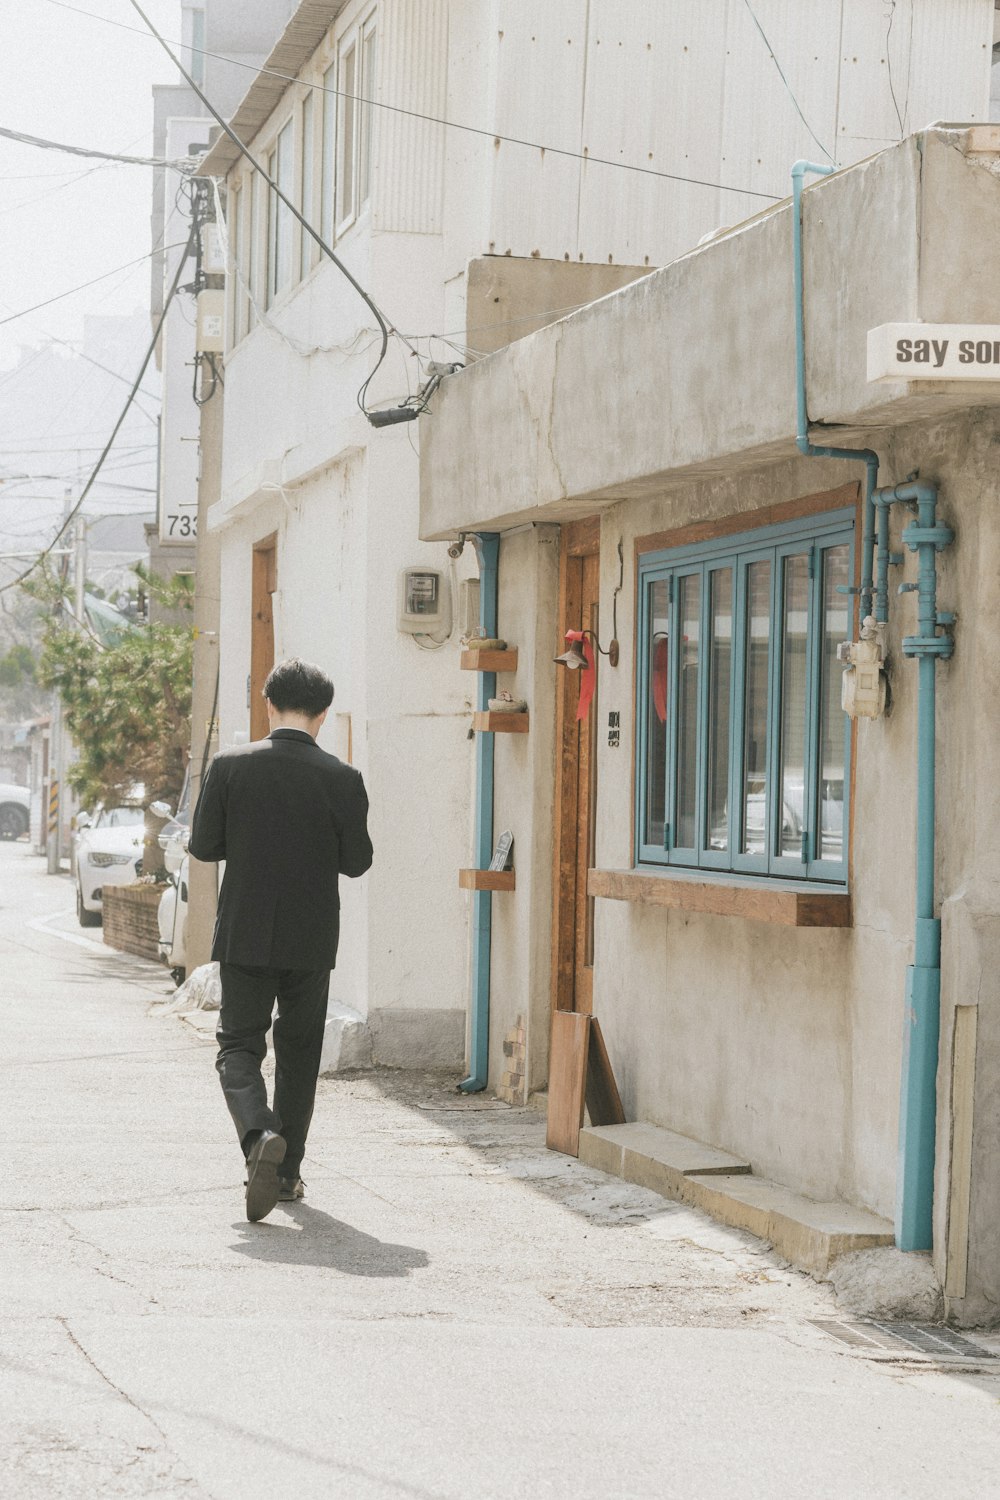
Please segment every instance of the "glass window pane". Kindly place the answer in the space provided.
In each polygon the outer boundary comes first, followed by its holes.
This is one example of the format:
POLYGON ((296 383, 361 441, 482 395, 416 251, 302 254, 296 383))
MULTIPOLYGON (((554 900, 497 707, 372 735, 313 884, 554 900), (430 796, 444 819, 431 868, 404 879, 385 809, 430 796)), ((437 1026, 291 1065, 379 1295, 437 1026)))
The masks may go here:
POLYGON ((338 99, 337 94, 336 64, 325 70, 323 78, 323 128, 321 173, 322 177, 322 233, 328 244, 333 241, 335 230, 335 215, 334 211, 335 191, 334 153, 338 99))
POLYGON ((810 585, 808 553, 786 558, 783 567, 781 727, 781 801, 778 851, 781 856, 802 857, 802 838, 805 825, 805 744, 807 705, 806 691, 808 670, 807 651, 807 633, 810 585))
MULTIPOLYGON (((272 189, 269 193, 270 238, 270 261, 268 285, 269 301, 278 295, 288 284, 291 278, 291 259, 293 219, 290 209, 272 189)), ((292 191, 293 131, 290 120, 279 134, 274 149, 268 159, 268 171, 273 180, 284 193, 290 196, 292 191)))
POLYGON ((694 848, 696 839, 697 757, 699 639, 701 583, 700 575, 687 575, 679 580, 679 620, 680 638, 678 650, 678 703, 675 829, 672 842, 677 847, 694 848))
MULTIPOLYGON (((313 121, 314 115, 313 94, 309 93, 302 102, 302 154, 300 176, 300 206, 303 217, 312 225, 314 206, 314 180, 313 121)), ((299 276, 306 277, 313 262, 315 241, 303 228, 300 235, 300 259, 299 276)))
POLYGON ((766 854, 768 677, 769 673, 771 565, 769 560, 761 560, 748 565, 746 572, 746 629, 742 852, 750 854, 766 854))
MULTIPOLYGON (((364 204, 370 197, 372 136, 373 130, 373 106, 369 103, 361 105, 360 112, 361 135, 359 157, 359 204, 364 204)), ((373 23, 365 32, 362 45, 362 76, 360 92, 364 100, 373 100, 375 91, 376 33, 373 23)))
POLYGON ((817 851, 819 858, 837 861, 842 860, 845 795, 845 775, 846 721, 841 705, 842 670, 837 659, 838 644, 850 637, 850 601, 848 596, 838 593, 838 587, 849 586, 850 547, 844 544, 826 549, 823 555, 823 634, 821 666, 820 742, 819 761, 819 846, 817 851))
POLYGON ((339 206, 338 219, 341 223, 355 213, 355 126, 357 110, 356 94, 356 48, 353 43, 341 58, 341 90, 340 139, 338 153, 338 173, 339 177, 338 200, 339 206))
POLYGON ((650 585, 648 593, 648 608, 649 631, 646 656, 649 674, 648 689, 646 761, 646 798, 644 842, 662 848, 664 843, 669 669, 669 593, 667 580, 660 580, 650 585))
POLYGON ((728 849, 728 793, 729 771, 730 697, 733 625, 732 586, 733 574, 731 567, 714 570, 709 578, 711 635, 709 664, 708 783, 706 844, 710 849, 723 850, 728 849))
POLYGON ((252 329, 256 323, 255 301, 260 295, 259 266, 259 243, 262 236, 261 213, 261 180, 258 172, 254 171, 250 176, 250 196, 247 258, 248 311, 247 316, 248 328, 252 329))
POLYGON ((244 331, 243 315, 244 297, 241 281, 242 229, 241 220, 243 207, 242 190, 236 187, 230 197, 228 207, 228 231, 230 256, 228 270, 230 281, 230 344, 234 345, 242 338, 244 331))

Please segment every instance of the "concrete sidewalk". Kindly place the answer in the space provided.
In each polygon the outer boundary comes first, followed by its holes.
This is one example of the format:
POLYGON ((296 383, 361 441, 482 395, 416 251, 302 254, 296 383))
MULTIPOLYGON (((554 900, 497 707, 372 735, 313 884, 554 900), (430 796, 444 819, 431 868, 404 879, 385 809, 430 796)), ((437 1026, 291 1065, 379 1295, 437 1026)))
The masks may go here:
POLYGON ((544 1121, 483 1096, 458 1096, 453 1079, 385 1072, 321 1080, 305 1173, 309 1197, 250 1226, 243 1212, 241 1159, 213 1070, 213 1046, 159 1008, 172 991, 162 972, 68 941, 57 920, 70 892, 16 846, 0 846, 0 956, 6 976, 1 1070, 12 1134, 0 1216, 0 1413, 5 1497, 192 1496, 245 1500, 294 1494, 376 1500, 391 1497, 698 1497, 989 1497, 1000 1491, 1000 1381, 973 1364, 948 1375, 908 1357, 866 1357, 815 1325, 839 1318, 829 1289, 784 1266, 757 1240, 544 1148, 544 1121))

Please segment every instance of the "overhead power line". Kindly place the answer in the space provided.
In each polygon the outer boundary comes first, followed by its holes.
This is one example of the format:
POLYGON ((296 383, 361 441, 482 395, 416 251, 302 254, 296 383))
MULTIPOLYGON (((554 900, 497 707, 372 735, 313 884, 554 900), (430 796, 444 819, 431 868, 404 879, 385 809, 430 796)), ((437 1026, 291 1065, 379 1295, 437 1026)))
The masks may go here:
MULTIPOLYGON (((30 307, 9 315, 0 319, 0 326, 28 315, 74 294, 135 266, 162 252, 158 249, 147 253, 127 263, 77 286, 58 294, 30 307)), ((183 246, 184 242, 176 242, 163 248, 169 250, 183 246)))
MULTIPOLYGON (((187 50, 218 61, 291 84, 307 87, 314 91, 356 101, 374 108, 499 142, 520 146, 550 155, 574 159, 666 180, 759 198, 771 202, 782 202, 782 196, 616 160, 593 155, 588 151, 575 151, 504 134, 484 127, 478 127, 353 94, 267 68, 259 67, 207 49, 190 46, 187 50)), ((63 0, 46 0, 52 5, 140 35, 140 28, 99 15, 63 0)), ((186 79, 190 76, 177 64, 186 79)), ((183 47, 187 44, 174 42, 174 46, 183 47)), ((165 49, 167 44, 158 37, 165 49)))
POLYGON ((172 160, 105 152, 105 151, 52 141, 0 126, 0 136, 17 142, 35 147, 88 158, 96 158, 104 161, 155 167, 170 167, 180 170, 191 170, 192 158, 172 160))
POLYGON ((0 595, 22 584, 56 548, 67 527, 80 511, 96 481, 122 427, 153 355, 169 309, 177 292, 186 263, 194 243, 194 228, 185 245, 185 253, 180 257, 173 279, 167 292, 155 328, 125 402, 109 437, 78 498, 63 520, 55 536, 38 555, 28 568, 0 588, 0 595))

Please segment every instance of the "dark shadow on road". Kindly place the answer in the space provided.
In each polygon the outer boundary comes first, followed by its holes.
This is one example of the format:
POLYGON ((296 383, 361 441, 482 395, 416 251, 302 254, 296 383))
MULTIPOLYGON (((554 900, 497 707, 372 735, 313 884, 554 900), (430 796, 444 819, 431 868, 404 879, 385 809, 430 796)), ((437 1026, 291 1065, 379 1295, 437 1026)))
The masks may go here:
POLYGON ((287 1218, 274 1217, 256 1224, 239 1223, 234 1226, 244 1238, 231 1249, 256 1260, 279 1264, 320 1266, 363 1277, 407 1277, 411 1271, 428 1266, 429 1258, 425 1251, 407 1245, 387 1243, 304 1203, 279 1205, 287 1218))

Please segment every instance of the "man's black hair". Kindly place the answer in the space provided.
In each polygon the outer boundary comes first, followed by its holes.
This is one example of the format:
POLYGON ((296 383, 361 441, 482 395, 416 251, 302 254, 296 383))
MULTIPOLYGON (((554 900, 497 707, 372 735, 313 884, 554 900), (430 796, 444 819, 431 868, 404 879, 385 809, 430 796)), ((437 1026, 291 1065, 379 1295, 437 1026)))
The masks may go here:
POLYGON ((310 718, 316 717, 329 707, 335 694, 332 680, 317 665, 292 657, 276 664, 266 679, 263 690, 264 697, 280 712, 300 713, 310 718))

